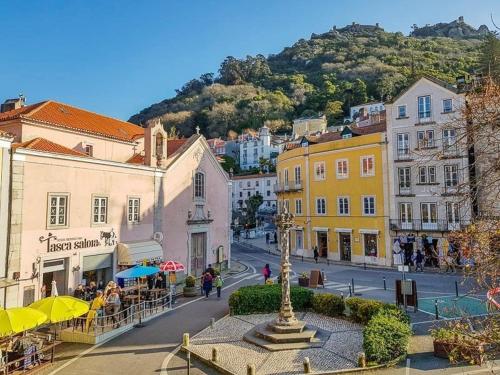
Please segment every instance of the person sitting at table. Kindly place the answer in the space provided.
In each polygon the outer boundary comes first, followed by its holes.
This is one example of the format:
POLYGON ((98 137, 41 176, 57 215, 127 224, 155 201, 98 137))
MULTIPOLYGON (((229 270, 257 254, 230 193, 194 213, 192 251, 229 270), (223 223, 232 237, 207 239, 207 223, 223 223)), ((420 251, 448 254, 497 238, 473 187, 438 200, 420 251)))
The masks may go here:
POLYGON ((85 299, 85 292, 84 288, 82 284, 79 284, 75 290, 74 291, 73 295, 75 298, 82 299, 82 300, 85 299))
POLYGON ((89 300, 90 300, 94 299, 96 295, 97 289, 96 283, 93 281, 92 280, 87 288, 87 293, 89 300))
POLYGON ((163 287, 163 278, 161 274, 158 274, 156 278, 155 284, 155 288, 160 289, 163 287))
POLYGON ((101 317, 102 318, 103 313, 103 309, 105 305, 105 301, 102 290, 97 290, 96 292, 96 296, 93 300, 90 307, 89 311, 87 315, 86 324, 86 329, 88 333, 89 328, 94 319, 98 319, 97 320, 98 325, 101 317))
POLYGON ((121 303, 117 288, 112 288, 107 298, 106 299, 106 313, 111 316, 112 322, 115 328, 119 328, 121 324, 117 320, 117 315, 120 311, 121 303))

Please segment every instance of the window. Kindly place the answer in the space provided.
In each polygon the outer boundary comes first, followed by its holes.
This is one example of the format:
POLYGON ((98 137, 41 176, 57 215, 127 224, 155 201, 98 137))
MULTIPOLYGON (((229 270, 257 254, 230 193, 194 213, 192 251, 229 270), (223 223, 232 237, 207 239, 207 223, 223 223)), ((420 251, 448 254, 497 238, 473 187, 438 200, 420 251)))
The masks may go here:
POLYGON ((247 143, 245 143, 247 142, 243 143, 243 147, 246 148, 247 148, 247 143))
POLYGON ((368 233, 364 233, 363 235, 364 239, 363 239, 365 254, 366 256, 370 256, 377 257, 377 236, 376 234, 368 233))
POLYGON ((64 227, 68 226, 68 206, 69 194, 49 194, 48 199, 48 227, 56 228, 59 227, 64 227))
POLYGON ((424 131, 417 131, 418 148, 427 148, 434 147, 434 130, 428 130, 424 131))
POLYGON ((239 185, 239 188, 242 188, 243 184, 241 180, 238 185, 239 185))
POLYGON ((407 117, 406 110, 406 105, 401 105, 399 106, 398 107, 398 118, 403 118, 407 117))
POLYGON ((266 180, 266 186, 271 186, 271 180, 266 180))
POLYGON ((401 223, 411 223, 412 221, 412 204, 410 203, 400 203, 399 206, 399 211, 400 215, 399 215, 401 223))
POLYGON ((430 228, 429 224, 436 224, 437 222, 437 204, 435 203, 421 203, 421 211, 422 225, 422 229, 428 229, 430 228))
POLYGON ((443 102, 443 113, 449 113, 453 111, 452 104, 452 99, 444 99, 443 102))
POLYGON ((269 198, 271 194, 271 193, 270 189, 269 191, 268 189, 266 194, 269 198))
POLYGON ((251 192, 248 191, 247 193, 247 197, 250 197, 251 196, 251 192))
POLYGON ((325 215, 326 213, 326 199, 324 198, 316 198, 316 213, 319 215, 325 215))
POLYGON ((349 198, 347 197, 338 197, 337 199, 338 211, 338 215, 348 215, 350 214, 349 209, 349 198))
POLYGON ((255 159, 258 155, 258 150, 256 147, 253 151, 253 155, 255 159))
POLYGON ((445 186, 448 187, 457 187, 458 185, 458 165, 454 164, 456 165, 446 165, 444 166, 444 170, 445 186))
POLYGON ((201 172, 196 172, 198 173, 195 173, 194 193, 194 197, 200 199, 204 199, 205 197, 205 174, 201 172))
POLYGON ((284 170, 284 181, 285 185, 288 185, 289 181, 289 175, 288 170, 286 167, 284 170))
POLYGON ((443 132, 443 146, 445 149, 448 148, 455 146, 456 140, 456 133, 455 129, 444 129, 443 132))
POLYGON ((452 202, 447 202, 446 206, 447 208, 447 217, 448 223, 452 224, 456 224, 459 223, 459 207, 458 203, 452 202))
POLYGON ((428 169, 428 182, 434 184, 432 183, 436 183, 436 168, 433 166, 429 166, 428 169))
POLYGON ((428 184, 426 183, 432 184, 436 183, 436 175, 435 166, 431 166, 427 167, 423 166, 419 168, 419 184, 428 184))
POLYGON ((156 133, 155 137, 156 149, 156 156, 158 157, 162 157, 163 155, 163 137, 161 133, 156 133))
POLYGON ((341 179, 348 178, 348 160, 346 159, 340 159, 336 161, 336 175, 338 179, 341 179))
POLYGON ((363 156, 361 159, 362 168, 361 171, 361 175, 364 176, 373 176, 375 175, 374 156, 363 156))
POLYGON ((427 167, 423 166, 425 167, 419 167, 419 182, 420 184, 424 184, 427 183, 427 167))
POLYGON ((251 187, 251 181, 247 181, 247 187, 251 187))
POLYGON ((299 166, 295 166, 294 171, 294 176, 296 183, 300 183, 301 181, 301 167, 299 166))
POLYGON ((138 198, 129 198, 128 201, 128 222, 131 223, 139 223, 140 219, 140 199, 138 198))
POLYGON ((430 118, 431 116, 431 97, 429 96, 420 96, 422 97, 418 97, 418 118, 421 119, 430 118))
POLYGON ((241 198, 243 195, 243 194, 240 190, 239 195, 241 198))
POLYGON ((108 198, 106 197, 102 197, 97 196, 93 197, 93 223, 96 224, 103 224, 107 223, 107 216, 108 198))
POLYGON ((258 146, 258 142, 256 141, 253 142, 254 147, 257 147, 258 146))
POLYGON ((87 153, 87 155, 92 157, 93 155, 93 145, 87 144, 85 145, 85 149, 84 151, 86 155, 87 153))
POLYGON ((284 207, 288 213, 289 211, 290 213, 290 203, 288 199, 286 200, 284 200, 284 207))
POLYGON ((347 134, 343 134, 342 137, 343 139, 347 139, 352 138, 352 133, 345 133, 347 134))
POLYGON ((297 215, 301 215, 302 213, 302 200, 300 199, 295 199, 295 214, 297 215))
POLYGON ((319 181, 320 180, 325 180, 326 175, 325 170, 325 163, 323 162, 317 162, 315 163, 314 164, 315 176, 315 180, 319 181))
POLYGON ((410 167, 404 167, 402 168, 398 168, 399 185, 400 191, 401 192, 402 190, 405 191, 409 190, 411 187, 411 176, 410 171, 411 171, 410 167))
POLYGON ((397 134, 397 151, 398 157, 406 156, 410 154, 409 134, 407 133, 401 133, 397 134))
POLYGON ((363 215, 375 215, 375 197, 373 196, 367 196, 363 197, 363 215))
POLYGON ((257 179, 255 182, 255 186, 258 187, 259 187, 259 182, 257 179))
POLYGON ((303 245, 303 231, 299 230, 297 230, 295 231, 296 235, 296 249, 302 249, 303 245))

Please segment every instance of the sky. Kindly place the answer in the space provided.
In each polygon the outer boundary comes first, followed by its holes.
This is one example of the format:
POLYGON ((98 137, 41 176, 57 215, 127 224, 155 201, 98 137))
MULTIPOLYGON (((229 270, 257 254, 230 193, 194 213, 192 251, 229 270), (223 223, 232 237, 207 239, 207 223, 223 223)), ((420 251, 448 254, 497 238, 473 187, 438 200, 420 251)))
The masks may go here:
POLYGON ((16 1, 0 0, 0 101, 23 94, 29 103, 52 99, 125 120, 145 107, 175 95, 175 89, 181 87, 185 82, 206 72, 216 72, 225 56, 244 57, 248 55, 277 53, 301 38, 309 38, 312 33, 326 32, 334 25, 341 27, 354 21, 364 24, 379 24, 388 31, 402 31, 405 35, 409 33, 411 24, 421 25, 452 21, 462 15, 466 22, 476 27, 484 23, 491 29, 490 13, 500 24, 500 0, 420 0, 416 1, 396 0, 245 0, 197 0, 130 1, 126 0, 16 1))

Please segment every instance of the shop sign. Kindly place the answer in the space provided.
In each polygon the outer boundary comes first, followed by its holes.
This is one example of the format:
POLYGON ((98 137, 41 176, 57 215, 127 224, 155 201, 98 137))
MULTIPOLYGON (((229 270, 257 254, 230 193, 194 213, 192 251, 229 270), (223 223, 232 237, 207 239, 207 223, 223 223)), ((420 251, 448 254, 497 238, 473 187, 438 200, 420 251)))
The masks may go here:
POLYGON ((47 248, 47 252, 54 252, 75 250, 99 247, 102 246, 115 246, 117 243, 117 237, 113 229, 109 231, 100 231, 98 238, 73 237, 63 238, 59 238, 51 233, 46 236, 39 237, 40 244, 46 242, 47 248))

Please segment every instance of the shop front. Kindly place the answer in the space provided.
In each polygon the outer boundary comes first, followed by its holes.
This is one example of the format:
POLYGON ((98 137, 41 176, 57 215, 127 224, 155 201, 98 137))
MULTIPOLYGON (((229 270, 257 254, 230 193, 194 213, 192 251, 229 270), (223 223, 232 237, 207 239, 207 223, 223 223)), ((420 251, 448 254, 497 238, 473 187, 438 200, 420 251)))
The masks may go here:
POLYGON ((135 241, 118 243, 117 250, 117 259, 118 269, 122 270, 138 264, 159 264, 163 259, 163 250, 160 243, 152 240, 146 241, 135 241))
POLYGON ((81 282, 84 286, 88 286, 94 282, 98 289, 104 289, 105 285, 110 281, 113 280, 113 253, 108 253, 106 254, 98 254, 83 256, 82 269, 82 277, 81 282))

